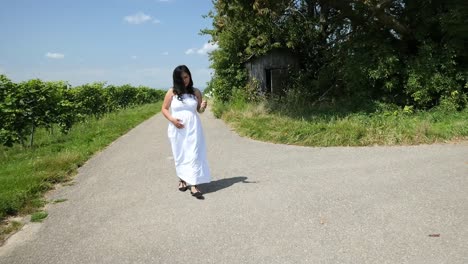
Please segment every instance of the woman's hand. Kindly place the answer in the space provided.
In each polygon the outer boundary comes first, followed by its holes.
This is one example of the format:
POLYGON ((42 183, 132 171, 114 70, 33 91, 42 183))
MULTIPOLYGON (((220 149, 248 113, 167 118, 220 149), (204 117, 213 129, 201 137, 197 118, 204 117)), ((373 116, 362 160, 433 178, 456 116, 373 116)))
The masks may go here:
POLYGON ((175 118, 172 120, 171 121, 174 125, 175 127, 180 129, 184 128, 184 126, 181 119, 177 119, 175 118))
POLYGON ((204 112, 207 106, 207 101, 205 100, 204 99, 200 105, 200 107, 199 112, 202 113, 204 112))

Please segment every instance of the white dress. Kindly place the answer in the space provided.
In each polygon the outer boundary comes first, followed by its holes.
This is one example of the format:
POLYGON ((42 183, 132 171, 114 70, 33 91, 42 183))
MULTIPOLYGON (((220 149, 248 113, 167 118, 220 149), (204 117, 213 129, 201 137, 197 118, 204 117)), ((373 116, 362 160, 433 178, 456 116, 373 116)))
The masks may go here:
POLYGON ((171 109, 171 115, 175 118, 182 120, 184 128, 180 129, 173 124, 169 122, 168 135, 171 145, 177 176, 186 182, 190 185, 194 185, 211 182, 211 176, 207 160, 205 140, 203 130, 200 119, 197 112, 197 99, 194 95, 184 94, 182 96, 183 101, 178 100, 176 95, 172 96, 171 109))

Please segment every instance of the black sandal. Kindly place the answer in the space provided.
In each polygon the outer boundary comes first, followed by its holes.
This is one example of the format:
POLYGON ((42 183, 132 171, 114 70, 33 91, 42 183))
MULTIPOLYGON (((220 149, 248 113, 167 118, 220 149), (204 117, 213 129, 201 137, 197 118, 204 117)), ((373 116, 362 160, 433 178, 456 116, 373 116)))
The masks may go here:
POLYGON ((181 180, 179 182, 179 188, 178 186, 179 191, 185 192, 188 188, 188 187, 185 181, 181 180))
POLYGON ((196 192, 192 192, 192 188, 190 191, 191 195, 197 198, 198 199, 204 199, 203 194, 201 191, 199 191, 196 185, 192 186, 194 187, 198 190, 196 192))

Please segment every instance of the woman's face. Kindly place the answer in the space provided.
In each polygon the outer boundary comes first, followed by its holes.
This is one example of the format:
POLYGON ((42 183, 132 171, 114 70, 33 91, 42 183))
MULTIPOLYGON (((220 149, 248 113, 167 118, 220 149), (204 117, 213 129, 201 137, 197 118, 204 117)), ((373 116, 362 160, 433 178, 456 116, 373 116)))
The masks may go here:
POLYGON ((185 73, 187 72, 182 72, 182 78, 184 82, 185 87, 187 87, 188 86, 190 82, 190 78, 189 74, 185 73))

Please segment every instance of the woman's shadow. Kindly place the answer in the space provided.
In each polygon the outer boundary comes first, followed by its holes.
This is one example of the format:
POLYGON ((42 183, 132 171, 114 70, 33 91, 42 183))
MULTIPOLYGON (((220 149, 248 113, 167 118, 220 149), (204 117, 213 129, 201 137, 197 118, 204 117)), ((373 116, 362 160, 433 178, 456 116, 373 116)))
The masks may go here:
POLYGON ((248 178, 244 176, 236 176, 238 177, 227 178, 214 181, 211 182, 206 184, 201 184, 200 187, 205 194, 215 192, 229 187, 235 184, 240 182, 245 183, 257 183, 254 181, 247 181, 248 178))

